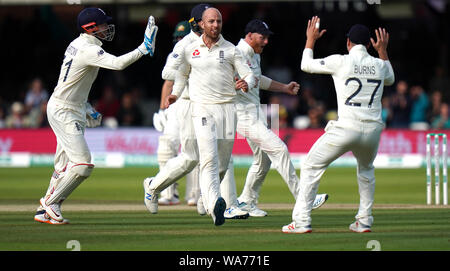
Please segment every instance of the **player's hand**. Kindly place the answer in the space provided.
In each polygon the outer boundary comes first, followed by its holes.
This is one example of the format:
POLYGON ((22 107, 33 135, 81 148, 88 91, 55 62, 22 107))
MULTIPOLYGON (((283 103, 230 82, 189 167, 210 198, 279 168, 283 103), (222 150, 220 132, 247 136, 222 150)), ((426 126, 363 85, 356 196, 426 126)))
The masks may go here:
POLYGON ((307 43, 308 41, 314 43, 311 45, 314 45, 315 41, 322 37, 323 35, 326 31, 326 29, 320 30, 320 18, 317 16, 313 16, 312 19, 308 20, 307 31, 306 29, 307 43))
POLYGON ((88 128, 92 128, 100 126, 102 121, 102 114, 98 112, 94 109, 90 103, 86 103, 86 125, 88 128))
POLYGON ((242 91, 247 92, 248 92, 248 86, 247 82, 243 79, 240 79, 236 81, 235 87, 238 91, 238 89, 242 89, 242 91))
POLYGON ((300 85, 296 82, 293 81, 291 82, 290 83, 286 85, 286 93, 290 95, 297 95, 298 91, 299 91, 300 85))
POLYGON ((155 25, 155 20, 153 16, 149 16, 148 23, 145 32, 144 37, 144 41, 138 48, 144 55, 151 54, 149 55, 153 57, 155 49, 156 37, 158 30, 158 26, 155 25))
POLYGON ((379 27, 381 28, 375 29, 376 38, 377 38, 376 42, 373 38, 370 38, 372 45, 374 48, 378 53, 381 59, 387 60, 388 59, 387 54, 387 48, 389 40, 389 34, 386 30, 386 29, 379 27))
POLYGON ((165 108, 167 108, 172 104, 176 102, 178 98, 176 95, 174 95, 170 94, 172 95, 168 95, 165 100, 165 108))
POLYGON ((163 132, 166 125, 167 119, 166 110, 164 109, 160 109, 159 111, 153 114, 153 125, 156 130, 160 132, 163 132))

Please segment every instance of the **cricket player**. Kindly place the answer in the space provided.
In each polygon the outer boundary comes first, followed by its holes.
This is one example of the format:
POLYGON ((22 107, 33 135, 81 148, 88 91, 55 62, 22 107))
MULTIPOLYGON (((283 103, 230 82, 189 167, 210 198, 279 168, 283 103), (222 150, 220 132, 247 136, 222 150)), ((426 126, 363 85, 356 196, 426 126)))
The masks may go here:
MULTIPOLYGON (((168 80, 164 81, 161 93, 160 111, 153 115, 153 122, 156 129, 163 133, 159 138, 158 150, 157 151, 158 161, 160 169, 164 166, 169 159, 177 156, 180 145, 180 127, 179 120, 184 120, 184 118, 178 118, 177 113, 178 105, 184 102, 177 102, 167 109, 165 109, 165 102, 166 98, 172 91, 174 80, 173 76, 167 76, 168 80)), ((197 165, 193 170, 186 175, 186 200, 188 205, 195 206, 200 195, 200 190, 198 180, 199 167, 197 165)), ((177 187, 178 183, 174 183, 162 191, 158 200, 158 205, 174 205, 180 203, 177 187)), ((181 40, 191 32, 189 21, 182 21, 177 24, 174 31, 173 36, 175 44, 181 40)), ((165 67, 166 71, 172 67, 174 56, 173 51, 168 57, 165 67)), ((188 91, 187 90, 183 96, 184 99, 189 99, 188 91)))
POLYGON ((40 205, 34 219, 39 222, 54 224, 64 224, 69 222, 63 218, 61 211, 61 204, 82 182, 90 176, 94 166, 91 161, 91 155, 84 137, 85 127, 94 127, 101 124, 101 114, 93 109, 87 101, 91 88, 100 68, 105 68, 113 70, 122 70, 145 55, 154 56, 156 36, 158 28, 152 15, 149 17, 142 44, 136 49, 124 55, 117 57, 106 52, 101 48, 103 40, 112 41, 116 30, 112 23, 112 18, 106 15, 104 11, 98 8, 86 8, 80 12, 78 16, 77 25, 81 33, 79 37, 72 41, 66 49, 57 85, 48 102, 47 114, 50 125, 56 136, 57 145, 54 163, 54 172, 51 178, 49 187, 45 196, 40 199, 40 205))
POLYGON ((201 39, 187 46, 183 55, 184 61, 177 75, 173 91, 168 100, 172 103, 181 93, 187 81, 189 85, 189 91, 192 102, 192 119, 198 146, 200 165, 200 185, 203 203, 206 210, 211 216, 216 226, 222 225, 225 221, 224 212, 227 204, 220 194, 220 181, 226 173, 229 163, 233 146, 237 121, 235 108, 236 96, 235 83, 239 91, 248 91, 249 87, 256 86, 257 81, 253 73, 240 52, 234 45, 224 39, 221 34, 222 24, 222 17, 220 11, 214 8, 210 8, 204 11, 200 25, 204 32, 201 39), (235 82, 234 78, 235 72, 242 78, 235 82))
POLYGON ((380 28, 374 31, 377 39, 376 43, 371 37, 367 27, 359 24, 352 26, 347 35, 347 48, 349 52, 347 55, 334 55, 321 59, 313 59, 313 51, 315 43, 327 30, 320 31, 320 18, 315 16, 308 22, 306 34, 307 38, 301 62, 301 69, 305 72, 332 75, 337 96, 338 112, 338 121, 329 121, 325 128, 325 132, 313 145, 301 167, 300 188, 292 215, 293 222, 281 228, 284 233, 307 233, 312 231, 310 213, 314 198, 317 192, 321 177, 330 163, 345 153, 351 150, 357 161, 357 180, 359 188, 360 200, 359 209, 355 217, 356 221, 349 226, 350 230, 356 232, 370 232, 373 221, 372 208, 374 199, 375 179, 373 162, 376 156, 381 133, 384 127, 381 116, 381 101, 384 85, 392 85, 395 79, 393 69, 389 61, 387 51, 389 36, 385 29, 380 28), (371 57, 367 51, 371 44, 378 53, 379 58, 371 57))
MULTIPOLYGON (((259 192, 266 175, 272 164, 283 178, 295 199, 298 193, 298 187, 299 179, 297 176, 286 145, 272 130, 267 127, 267 119, 261 108, 260 102, 259 89, 263 89, 276 92, 285 93, 291 95, 296 95, 300 87, 297 82, 291 82, 287 84, 281 83, 262 75, 260 63, 260 55, 263 51, 264 47, 268 44, 269 38, 273 33, 265 22, 258 19, 253 19, 245 26, 245 38, 240 40, 237 47, 242 53, 259 82, 256 87, 252 88, 246 93, 242 92, 238 92, 236 109, 237 109, 237 132, 246 137, 248 143, 253 152, 254 161, 250 167, 242 193, 239 198, 239 208, 244 211, 248 211, 250 216, 259 217, 267 216, 267 213, 257 207, 259 192)), ((315 208, 319 207, 325 202, 328 197, 326 194, 319 194, 314 203, 315 208)), ((234 185, 230 185, 221 193, 224 195, 237 193, 233 189, 234 185)), ((227 173, 223 184, 228 183, 227 177, 234 178, 232 174, 227 173)), ((224 199, 233 197, 229 196, 224 199)))

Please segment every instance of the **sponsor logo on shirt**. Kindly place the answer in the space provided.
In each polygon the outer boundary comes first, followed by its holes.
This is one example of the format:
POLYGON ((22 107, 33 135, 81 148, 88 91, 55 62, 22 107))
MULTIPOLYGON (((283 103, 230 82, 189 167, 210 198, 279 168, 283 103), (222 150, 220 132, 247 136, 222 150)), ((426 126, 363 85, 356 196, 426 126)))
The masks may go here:
POLYGON ((196 50, 195 48, 195 50, 192 55, 193 55, 192 58, 199 58, 200 57, 200 53, 197 48, 196 50))

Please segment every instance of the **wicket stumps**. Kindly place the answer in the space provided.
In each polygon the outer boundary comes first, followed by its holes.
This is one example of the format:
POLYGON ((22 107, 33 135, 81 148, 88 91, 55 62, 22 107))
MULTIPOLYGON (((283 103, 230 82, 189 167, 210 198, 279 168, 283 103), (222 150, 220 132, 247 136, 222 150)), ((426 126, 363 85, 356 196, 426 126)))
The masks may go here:
POLYGON ((447 135, 442 133, 428 133, 426 136, 427 143, 426 146, 426 161, 427 167, 426 171, 427 177, 427 204, 430 205, 432 204, 432 154, 431 149, 432 141, 432 137, 434 137, 434 152, 435 184, 434 182, 435 190, 435 204, 438 205, 440 204, 440 164, 441 160, 440 157, 439 146, 440 138, 442 138, 442 150, 441 154, 442 158, 442 178, 443 204, 448 205, 447 178, 447 135))

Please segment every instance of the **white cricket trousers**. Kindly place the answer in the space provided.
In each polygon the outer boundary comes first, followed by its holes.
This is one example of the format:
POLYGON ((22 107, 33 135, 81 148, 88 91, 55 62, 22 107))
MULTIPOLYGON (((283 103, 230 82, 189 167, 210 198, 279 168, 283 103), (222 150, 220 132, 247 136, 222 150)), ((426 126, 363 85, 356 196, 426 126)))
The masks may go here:
POLYGON ((237 122, 235 108, 235 104, 207 104, 193 103, 192 114, 192 119, 198 146, 200 166, 200 187, 202 198, 205 208, 210 215, 218 198, 221 197, 220 188, 220 181, 224 177, 228 167, 232 152, 237 122))
POLYGON ((84 133, 86 125, 86 111, 85 104, 73 104, 62 101, 52 96, 49 100, 47 107, 47 115, 49 123, 56 137, 57 143, 56 152, 54 158, 54 172, 50 180, 50 183, 45 196, 47 199, 55 190, 60 195, 56 198, 63 200, 68 197, 79 184, 90 175, 91 169, 87 175, 76 178, 78 172, 72 173, 72 166, 82 165, 91 167, 95 166, 91 164, 91 155, 88 146, 84 137, 84 133), (61 189, 58 188, 61 183, 61 189), (75 173, 75 177, 71 176, 75 173))
POLYGON ((375 185, 375 178, 373 162, 377 154, 378 147, 381 133, 384 127, 383 124, 376 122, 352 121, 348 120, 341 120, 337 121, 329 121, 325 129, 325 133, 317 140, 310 150, 301 167, 299 191, 294 209, 292 215, 292 219, 300 226, 307 226, 311 225, 311 214, 312 205, 316 195, 321 177, 330 163, 331 163, 346 152, 351 151, 357 160, 357 180, 359 188, 360 201, 358 213, 355 218, 364 224, 371 226, 373 222, 372 209, 374 199, 375 185))
POLYGON ((91 154, 84 136, 84 132, 86 127, 86 113, 85 104, 70 104, 52 97, 51 97, 47 106, 47 115, 49 123, 57 139, 57 147, 54 159, 55 171, 60 172, 65 168, 69 162, 76 164, 91 163, 91 154))
POLYGON ((295 199, 298 193, 298 188, 299 180, 292 162, 287 146, 272 130, 267 127, 267 123, 266 116, 261 109, 260 104, 237 104, 237 132, 246 138, 249 145, 253 153, 253 162, 248 172, 243 190, 239 198, 239 202, 245 202, 248 204, 252 203, 257 204, 259 196, 259 192, 266 176, 272 164, 282 177, 289 189, 295 199))
POLYGON ((152 189, 158 194, 167 187, 183 177, 194 169, 199 162, 199 157, 198 148, 191 115, 192 105, 192 101, 185 99, 180 99, 175 103, 178 103, 176 112, 179 120, 179 127, 181 150, 177 156, 169 159, 154 178, 149 188, 152 189))

